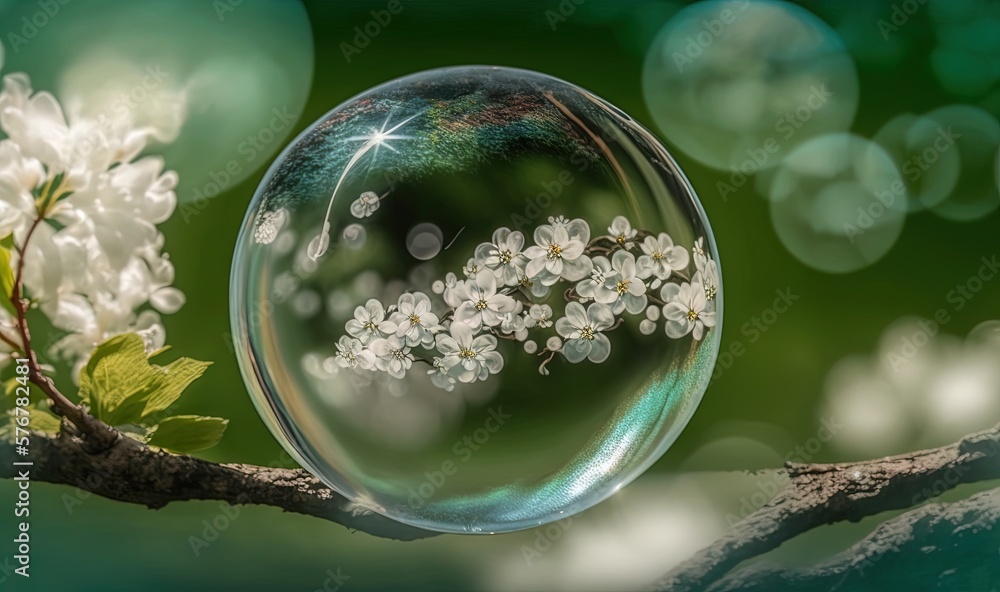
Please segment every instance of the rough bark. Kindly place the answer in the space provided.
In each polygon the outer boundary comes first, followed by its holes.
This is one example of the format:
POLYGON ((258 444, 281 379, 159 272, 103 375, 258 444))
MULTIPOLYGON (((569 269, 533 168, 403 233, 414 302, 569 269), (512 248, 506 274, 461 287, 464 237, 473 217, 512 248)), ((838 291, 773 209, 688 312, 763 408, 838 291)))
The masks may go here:
POLYGON ((848 590, 871 589, 892 590, 918 589, 935 585, 938 589, 990 591, 1000 584, 1000 562, 997 558, 1000 545, 1000 489, 992 489, 954 503, 925 505, 881 524, 866 538, 831 559, 806 567, 791 567, 763 564, 736 570, 710 587, 710 592, 758 592, 794 589, 848 590))
MULTIPOLYGON (((742 562, 768 552, 789 539, 818 526, 846 520, 854 521, 883 512, 916 506, 960 484, 1000 478, 1000 425, 943 447, 877 460, 838 464, 787 464, 791 483, 770 502, 732 528, 730 532, 655 583, 656 588, 674 591, 709 590, 742 562)), ((380 537, 411 541, 435 534, 400 524, 357 506, 301 469, 278 469, 240 464, 219 464, 190 457, 155 451, 128 437, 122 437, 105 451, 92 452, 81 438, 66 431, 58 437, 35 433, 31 439, 32 480, 70 485, 115 500, 139 504, 155 509, 177 500, 221 500, 233 504, 259 504, 329 520, 380 537)), ((11 478, 17 468, 7 461, 14 458, 14 447, 6 441, 0 444, 0 477, 11 478)), ((920 509, 902 519, 917 520, 930 510, 920 509)), ((760 577, 774 577, 761 571, 760 577)))
POLYGON ((835 464, 786 464, 791 482, 774 499, 736 525, 725 535, 670 572, 653 586, 657 589, 675 592, 705 590, 745 560, 761 555, 802 533, 822 525, 843 521, 854 521, 883 512, 916 506, 960 484, 1000 478, 1000 424, 992 429, 970 435, 955 443, 938 448, 870 461, 835 464))
POLYGON ((155 451, 129 437, 122 437, 108 449, 97 453, 88 452, 82 439, 65 433, 59 436, 32 433, 29 457, 14 457, 14 446, 8 442, 0 442, 0 477, 12 478, 19 469, 31 468, 31 480, 70 485, 110 499, 144 505, 156 510, 171 502, 189 500, 219 500, 234 504, 256 504, 274 506, 284 510, 317 517, 377 536, 401 540, 411 540, 430 536, 434 533, 400 524, 356 505, 324 485, 305 470, 272 468, 241 464, 219 464, 191 457, 155 451), (13 466, 10 460, 34 462, 32 467, 13 466))

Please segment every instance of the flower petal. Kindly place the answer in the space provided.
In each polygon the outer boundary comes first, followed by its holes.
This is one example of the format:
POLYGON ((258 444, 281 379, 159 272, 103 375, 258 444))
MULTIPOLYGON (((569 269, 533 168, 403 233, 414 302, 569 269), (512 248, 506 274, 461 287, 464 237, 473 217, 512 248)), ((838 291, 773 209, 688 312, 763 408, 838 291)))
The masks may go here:
POLYGON ((607 336, 601 334, 597 334, 591 343, 592 347, 587 359, 594 363, 603 363, 609 356, 611 349, 611 343, 607 336))
POLYGON ((592 347, 592 342, 587 339, 570 339, 565 342, 561 351, 568 361, 572 363, 578 363, 587 358, 591 351, 592 347))

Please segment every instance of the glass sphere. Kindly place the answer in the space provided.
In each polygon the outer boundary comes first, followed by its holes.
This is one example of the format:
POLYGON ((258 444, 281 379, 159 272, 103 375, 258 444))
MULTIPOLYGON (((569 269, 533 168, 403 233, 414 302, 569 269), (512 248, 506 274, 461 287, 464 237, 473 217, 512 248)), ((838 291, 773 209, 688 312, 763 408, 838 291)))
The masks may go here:
POLYGON ((712 373, 721 332, 722 290, 717 251, 706 216, 686 178, 658 141, 623 112, 574 85, 533 72, 493 67, 459 67, 419 73, 378 86, 338 106, 300 135, 274 163, 252 200, 239 237, 231 278, 231 321, 242 372, 256 407, 273 433, 305 468, 359 505, 403 523, 441 532, 492 533, 528 528, 563 518, 600 502, 640 474, 666 451, 695 411, 712 373))

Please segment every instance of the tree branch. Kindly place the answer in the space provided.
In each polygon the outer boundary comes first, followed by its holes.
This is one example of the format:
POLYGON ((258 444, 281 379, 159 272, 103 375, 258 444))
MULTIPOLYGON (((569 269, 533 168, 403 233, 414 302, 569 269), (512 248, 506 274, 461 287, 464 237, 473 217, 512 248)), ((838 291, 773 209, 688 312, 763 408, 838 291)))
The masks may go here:
POLYGON ((892 583, 891 589, 918 589, 933 581, 941 589, 988 590, 986 584, 997 582, 1000 577, 1000 564, 996 560, 998 539, 995 529, 1000 520, 1000 489, 992 489, 951 504, 929 504, 882 523, 863 540, 830 559, 809 567, 797 568, 761 564, 735 571, 710 587, 712 592, 733 592, 768 591, 796 586, 825 590, 850 590, 862 587, 862 580, 869 585, 880 583, 892 583), (954 569, 957 564, 968 569, 954 569))
MULTIPOLYGON (((158 509, 173 501, 198 500, 219 500, 234 504, 256 504, 274 506, 288 511, 317 517, 377 536, 401 540, 414 540, 436 534, 400 524, 359 506, 327 487, 304 470, 270 468, 241 464, 219 464, 191 457, 154 451, 130 437, 121 437, 109 448, 100 452, 90 452, 80 436, 68 434, 65 428, 62 434, 55 436, 32 432, 29 457, 17 459, 32 461, 31 474, 33 480, 70 485, 113 500, 139 504, 158 509)), ((14 458, 14 447, 9 441, 0 442, 0 478, 15 477, 14 466, 6 460, 14 458)))
MULTIPOLYGON (((734 527, 729 533, 660 580, 657 587, 672 590, 705 590, 742 562, 772 550, 785 541, 820 525, 846 520, 854 521, 885 511, 918 505, 960 484, 1000 478, 1000 425, 944 447, 877 460, 839 464, 787 464, 792 482, 769 503, 734 527)), ((158 452, 131 438, 121 437, 108 449, 94 452, 68 423, 61 435, 32 434, 33 480, 70 485, 108 498, 158 509, 173 501, 198 500, 219 500, 234 504, 267 505, 328 520, 375 536, 403 540, 425 538, 435 533, 403 525, 356 505, 301 469, 275 469, 242 464, 219 464, 191 457, 158 452)), ((1 442, 0 458, 13 458, 13 444, 1 442)), ((0 478, 14 477, 12 464, 0 463, 0 478)))
POLYGON ((836 464, 786 464, 791 481, 774 499, 736 525, 725 535, 656 582, 655 588, 675 592, 704 590, 742 562, 770 551, 796 536, 819 526, 847 520, 854 521, 886 511, 906 508, 920 504, 960 484, 1000 478, 1000 424, 992 429, 970 435, 955 443, 938 448, 870 461, 836 464))

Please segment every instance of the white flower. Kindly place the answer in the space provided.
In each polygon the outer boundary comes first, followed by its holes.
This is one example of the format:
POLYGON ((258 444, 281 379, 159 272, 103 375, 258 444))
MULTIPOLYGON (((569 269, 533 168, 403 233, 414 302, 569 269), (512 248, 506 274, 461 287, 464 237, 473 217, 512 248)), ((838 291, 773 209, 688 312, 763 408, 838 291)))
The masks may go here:
POLYGON ((369 344, 373 340, 396 332, 397 326, 385 318, 385 311, 381 302, 375 299, 369 299, 364 306, 359 306, 355 309, 354 318, 346 322, 345 328, 351 336, 360 340, 362 344, 369 344))
POLYGON ((499 329, 502 334, 509 335, 513 335, 519 341, 526 339, 528 332, 526 325, 524 316, 522 316, 522 303, 516 302, 515 310, 502 314, 499 329))
POLYGON ((613 219, 608 231, 618 245, 630 250, 634 245, 633 239, 637 236, 637 230, 632 228, 628 219, 623 216, 618 216, 613 219))
POLYGON ((13 232, 21 236, 37 215, 33 191, 39 189, 46 180, 46 173, 40 161, 22 156, 20 147, 10 140, 1 140, 0 145, 0 236, 6 236, 13 232))
POLYGON ((536 326, 540 328, 547 328, 552 326, 553 322, 551 319, 553 312, 551 307, 546 304, 532 304, 525 319, 525 327, 531 328, 536 326))
POLYGON ((611 345, 610 340, 601 332, 612 327, 615 321, 610 307, 601 303, 592 303, 586 309, 578 302, 570 302, 565 309, 565 316, 556 322, 556 330, 566 340, 561 350, 566 359, 572 363, 577 363, 587 359, 594 363, 601 363, 609 357, 611 345))
POLYGON ((459 281, 456 275, 452 272, 448 272, 445 277, 445 280, 442 287, 442 296, 446 304, 453 309, 461 305, 461 299, 457 291, 459 281))
POLYGON ((605 256, 597 256, 592 259, 593 266, 590 272, 590 276, 577 284, 576 291, 581 297, 590 299, 607 304, 614 302, 618 297, 613 287, 616 281, 617 273, 612 267, 611 263, 605 256))
POLYGON ((692 253, 697 269, 701 269, 707 257, 704 248, 704 237, 699 237, 695 242, 692 248, 692 253))
POLYGON ((675 246, 670 236, 661 232, 657 238, 650 236, 646 237, 640 246, 644 254, 638 258, 637 264, 643 272, 653 275, 659 279, 664 280, 669 278, 673 271, 679 271, 687 268, 690 258, 688 253, 683 247, 675 246))
POLYGON ((701 284, 704 289, 705 297, 708 302, 708 306, 711 310, 715 310, 715 299, 717 295, 719 279, 717 265, 714 260, 706 259, 700 264, 702 265, 692 278, 692 284, 701 284))
POLYGON ((574 228, 578 231, 571 237, 570 232, 577 220, 555 226, 545 225, 539 226, 534 233, 535 246, 528 247, 523 253, 529 260, 524 273, 531 279, 538 278, 543 285, 550 286, 556 283, 560 278, 570 281, 577 281, 585 277, 592 267, 591 259, 583 253, 589 238, 589 227, 586 227, 586 233, 581 232, 578 223, 574 228))
POLYGON ((715 305, 714 301, 717 294, 719 281, 718 267, 715 261, 707 256, 702 246, 704 239, 699 237, 692 249, 693 257, 697 271, 692 278, 692 283, 700 283, 704 286, 706 299, 709 303, 710 308, 713 310, 715 305))
POLYGON ((429 297, 421 292, 403 293, 398 300, 397 309, 390 317, 390 321, 397 326, 396 335, 405 338, 407 345, 412 346, 423 345, 428 346, 434 344, 434 333, 439 330, 438 319, 437 315, 431 312, 431 302, 429 297))
POLYGON ((459 322, 469 325, 477 333, 483 325, 491 327, 501 324, 502 315, 514 311, 516 307, 516 301, 509 296, 497 293, 496 279, 491 270, 482 270, 476 275, 474 280, 467 280, 457 285, 455 289, 457 296, 461 303, 456 309, 454 318, 459 322))
POLYGON ((520 277, 517 284, 518 288, 534 297, 539 299, 546 298, 551 290, 551 287, 545 285, 539 281, 534 281, 525 275, 520 277))
POLYGON ((342 336, 337 343, 336 363, 341 367, 350 368, 371 369, 375 364, 375 354, 364 347, 360 340, 346 336, 342 336))
MULTIPOLYGON (((50 349, 51 354, 66 358, 79 368, 97 344, 123 332, 140 333, 149 349, 162 347, 166 335, 156 311, 136 312, 147 303, 162 313, 176 312, 184 303, 184 294, 172 286, 174 270, 163 251, 164 238, 155 226, 169 219, 176 207, 177 174, 163 169, 163 158, 150 156, 136 159, 150 138, 169 141, 158 121, 137 118, 143 114, 93 101, 87 105, 94 112, 114 115, 86 116, 82 108, 72 109, 67 114, 52 94, 33 91, 28 77, 20 73, 5 76, 0 94, 0 130, 8 137, 0 142, 0 237, 12 233, 25 258, 24 287, 56 329, 69 332, 50 349), (27 229, 39 216, 43 217, 25 248, 27 229)), ((14 265, 22 255, 15 249, 14 265)))
POLYGON ((395 335, 390 335, 385 338, 378 338, 371 342, 368 347, 375 356, 375 367, 379 370, 386 372, 394 378, 403 378, 407 370, 411 367, 414 360, 409 348, 401 338, 395 335))
POLYGON ((365 218, 370 216, 379 209, 380 203, 380 198, 376 193, 368 191, 361 194, 350 206, 350 213, 357 218, 365 218))
POLYGON ((437 334, 437 349, 443 354, 442 365, 450 376, 465 384, 485 379, 491 374, 498 374, 505 364, 502 356, 496 351, 497 339, 491 335, 483 335, 473 338, 473 330, 463 323, 452 323, 449 334, 437 334))
POLYGON ((468 259, 467 264, 462 268, 464 275, 468 278, 475 278, 480 271, 479 267, 479 263, 475 257, 468 259))
POLYGON ((608 282, 614 297, 611 307, 614 314, 619 314, 624 310, 632 314, 642 313, 647 304, 646 287, 643 280, 649 274, 643 274, 637 269, 636 260, 632 254, 622 250, 617 250, 612 257, 611 265, 615 273, 614 278, 608 282))
POLYGON ((449 392, 453 390, 456 380, 448 375, 448 371, 444 366, 443 358, 438 357, 434 357, 432 363, 432 368, 426 372, 430 377, 432 384, 449 392))
POLYGON ((498 280, 502 285, 509 286, 517 285, 524 272, 523 268, 526 263, 526 258, 521 252, 524 245, 524 235, 520 232, 503 227, 495 231, 492 238, 492 243, 481 243, 476 249, 475 258, 483 267, 493 270, 498 280))
POLYGON ((708 309, 708 301, 706 300, 704 287, 700 284, 688 283, 679 284, 673 283, 668 283, 661 289, 661 297, 666 303, 662 309, 666 320, 665 330, 667 335, 672 338, 681 338, 691 332, 695 340, 702 340, 705 329, 716 326, 716 313, 708 309))

